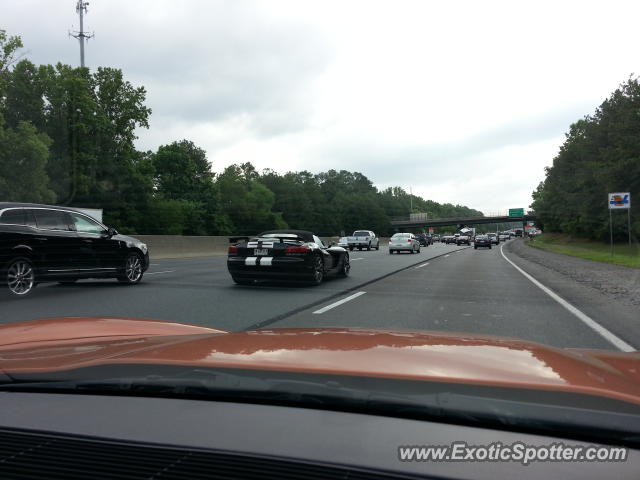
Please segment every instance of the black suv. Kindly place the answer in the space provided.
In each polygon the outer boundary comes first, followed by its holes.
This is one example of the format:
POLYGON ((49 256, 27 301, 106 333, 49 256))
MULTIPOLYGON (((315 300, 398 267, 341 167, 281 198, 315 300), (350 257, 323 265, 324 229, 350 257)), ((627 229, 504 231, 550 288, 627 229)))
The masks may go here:
POLYGON ((72 208, 32 204, 0 203, 0 277, 12 294, 22 296, 31 292, 37 283, 53 281, 70 284, 81 278, 116 278, 122 283, 137 284, 150 264, 147 246, 137 239, 118 234, 115 229, 106 227, 88 215, 72 208))

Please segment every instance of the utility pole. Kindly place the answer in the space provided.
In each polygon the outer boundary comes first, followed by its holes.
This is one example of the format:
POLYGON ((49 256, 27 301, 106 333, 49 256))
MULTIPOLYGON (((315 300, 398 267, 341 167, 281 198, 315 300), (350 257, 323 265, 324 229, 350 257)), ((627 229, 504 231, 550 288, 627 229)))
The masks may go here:
POLYGON ((69 35, 79 40, 80 48, 80 59, 81 67, 85 67, 85 56, 84 51, 85 41, 87 41, 95 35, 93 33, 89 34, 84 32, 84 14, 87 13, 87 7, 90 3, 83 0, 78 0, 76 6, 76 10, 79 15, 80 26, 80 30, 73 33, 69 32, 69 35))

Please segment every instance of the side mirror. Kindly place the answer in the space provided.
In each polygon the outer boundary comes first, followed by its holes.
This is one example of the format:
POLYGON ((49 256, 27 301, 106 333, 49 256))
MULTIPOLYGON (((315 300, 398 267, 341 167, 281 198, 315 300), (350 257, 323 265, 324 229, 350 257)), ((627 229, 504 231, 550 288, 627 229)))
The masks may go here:
POLYGON ((119 234, 115 228, 109 227, 107 231, 107 235, 110 237, 112 237, 119 234))

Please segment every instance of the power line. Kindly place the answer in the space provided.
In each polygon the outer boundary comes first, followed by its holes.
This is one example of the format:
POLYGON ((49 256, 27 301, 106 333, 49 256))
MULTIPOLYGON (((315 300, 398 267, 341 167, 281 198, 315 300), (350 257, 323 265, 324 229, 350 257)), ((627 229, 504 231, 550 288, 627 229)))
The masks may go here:
POLYGON ((89 34, 84 31, 84 14, 87 13, 87 7, 90 3, 83 0, 78 0, 76 6, 76 11, 79 15, 80 27, 80 31, 69 32, 69 35, 79 40, 80 48, 80 61, 81 67, 85 67, 85 55, 84 50, 85 42, 96 35, 93 33, 89 34))

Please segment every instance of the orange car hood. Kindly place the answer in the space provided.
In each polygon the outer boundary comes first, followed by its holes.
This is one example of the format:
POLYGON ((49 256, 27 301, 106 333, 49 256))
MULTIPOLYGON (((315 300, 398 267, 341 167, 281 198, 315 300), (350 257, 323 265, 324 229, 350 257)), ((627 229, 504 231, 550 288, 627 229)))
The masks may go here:
POLYGON ((232 333, 208 328, 161 321, 105 318, 58 318, 0 325, 0 370, 8 374, 60 371, 89 366, 112 364, 159 364, 252 369, 365 376, 565 391, 603 396, 640 404, 640 353, 624 353, 595 350, 560 349, 518 339, 453 333, 352 328, 270 329, 232 333))

